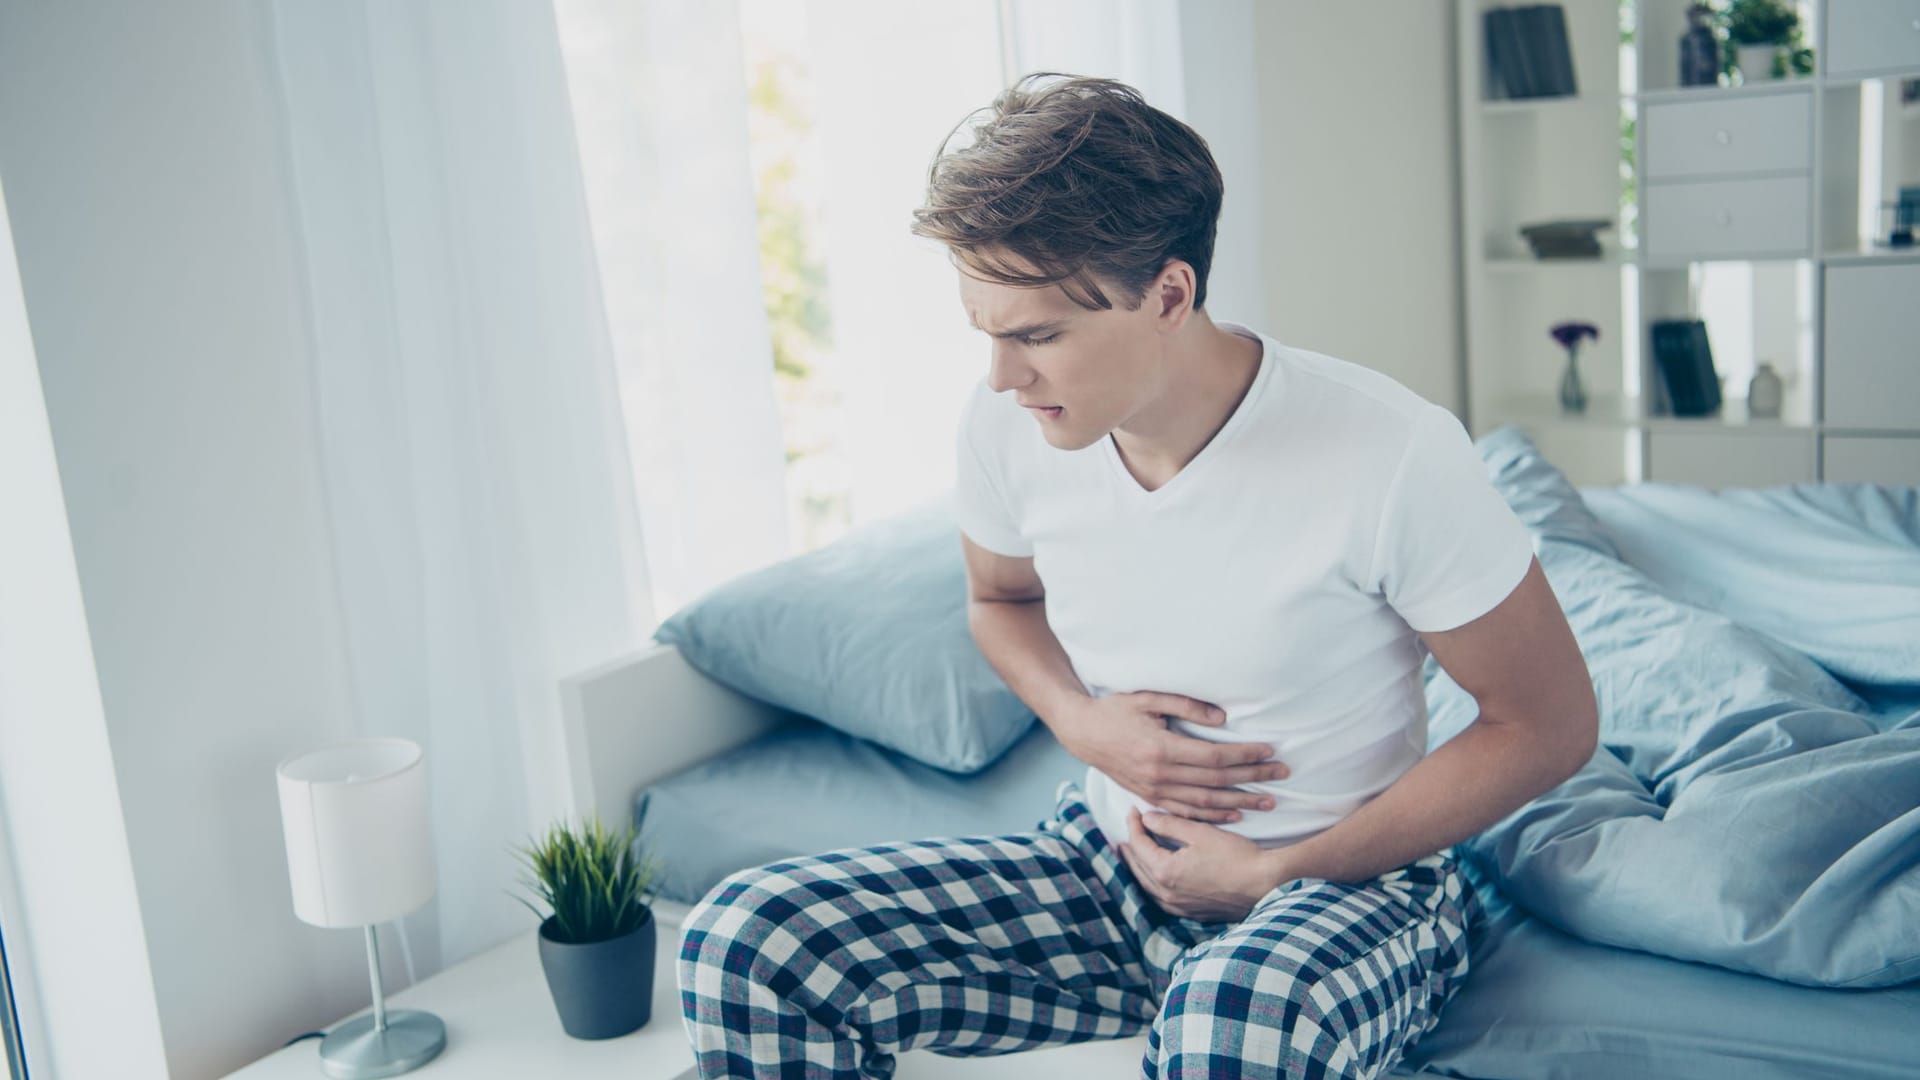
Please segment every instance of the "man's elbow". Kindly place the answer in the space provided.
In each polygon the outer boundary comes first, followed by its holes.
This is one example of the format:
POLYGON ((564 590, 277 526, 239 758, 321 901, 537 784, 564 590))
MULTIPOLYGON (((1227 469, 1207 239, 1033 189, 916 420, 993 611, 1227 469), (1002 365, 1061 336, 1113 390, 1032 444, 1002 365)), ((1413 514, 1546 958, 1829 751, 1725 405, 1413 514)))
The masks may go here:
POLYGON ((1566 722, 1565 757, 1560 760, 1563 774, 1560 778, 1562 782, 1579 772, 1592 758, 1598 748, 1598 716, 1597 703, 1589 685, 1583 694, 1577 695, 1566 722))

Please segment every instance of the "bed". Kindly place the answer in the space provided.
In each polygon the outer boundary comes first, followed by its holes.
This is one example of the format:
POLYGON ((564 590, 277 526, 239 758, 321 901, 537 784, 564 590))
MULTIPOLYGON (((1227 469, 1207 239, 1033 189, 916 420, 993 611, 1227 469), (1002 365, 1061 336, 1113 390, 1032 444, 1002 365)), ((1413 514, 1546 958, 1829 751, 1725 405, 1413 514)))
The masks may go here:
MULTIPOLYGON (((1594 672, 1603 712, 1602 746, 1587 770, 1458 849, 1490 915, 1472 941, 1473 974, 1392 1076, 1470 1077, 1920 1077, 1920 492, 1832 484, 1722 494, 1652 485, 1573 491, 1519 433, 1495 433, 1480 445, 1502 491, 1527 525, 1594 672)), ((1054 787, 1084 771, 1039 724, 983 771, 961 777, 727 688, 663 644, 563 681, 565 752, 576 810, 641 823, 642 840, 664 865, 659 911, 669 925, 726 872, 791 855, 897 839, 1030 829, 1051 810, 1054 787)), ((1135 1075, 1144 1037, 994 1058, 900 1057, 901 1078, 1135 1075)), ((1471 702, 1429 662, 1430 747, 1471 722, 1471 702)))

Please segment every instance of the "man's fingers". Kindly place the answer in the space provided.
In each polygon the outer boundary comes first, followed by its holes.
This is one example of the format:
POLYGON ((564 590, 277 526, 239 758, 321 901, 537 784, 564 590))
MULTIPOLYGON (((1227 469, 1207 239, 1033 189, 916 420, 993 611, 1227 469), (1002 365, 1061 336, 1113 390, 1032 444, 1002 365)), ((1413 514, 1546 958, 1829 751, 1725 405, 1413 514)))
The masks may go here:
POLYGON ((1216 706, 1178 695, 1144 691, 1141 696, 1146 707, 1159 714, 1209 726, 1222 726, 1225 721, 1225 712, 1216 706))
POLYGON ((1272 801, 1270 797, 1261 793, 1244 791, 1239 789, 1181 784, 1171 784, 1161 786, 1155 801, 1167 806, 1167 800, 1214 810, 1266 809, 1272 801))
POLYGON ((1184 844, 1196 842, 1206 838, 1208 827, 1170 814, 1162 813, 1153 813, 1142 816, 1142 828, 1150 825, 1153 833, 1160 836, 1170 838, 1184 844), (1150 815, 1151 821, 1146 820, 1150 815))
POLYGON ((1165 782, 1189 784, 1205 787, 1229 787, 1245 784, 1273 781, 1284 778, 1287 774, 1286 767, 1276 762, 1265 762, 1255 765, 1239 765, 1216 768, 1176 764, 1165 768, 1165 782))
POLYGON ((1130 807, 1128 811, 1128 825, 1129 841, 1127 845, 1133 862, 1143 865, 1150 874, 1153 870, 1153 860, 1162 852, 1157 842, 1146 832, 1141 815, 1137 807, 1130 807))
POLYGON ((1180 741, 1172 750, 1173 760, 1176 764, 1196 765, 1215 768, 1239 765, 1267 763, 1283 768, 1282 778, 1291 772, 1283 762, 1270 761, 1275 749, 1267 743, 1218 743, 1174 733, 1180 741))
MULTIPOLYGON (((1163 888, 1153 875, 1150 869, 1138 855, 1138 842, 1128 841, 1118 845, 1123 861, 1142 887, 1155 902, 1164 906, 1166 899, 1163 888)), ((1152 847, 1152 840, 1146 840, 1145 844, 1152 847)))
POLYGON ((1221 824, 1230 823, 1241 819, 1238 811, 1227 809, 1216 809, 1175 800, 1161 799, 1157 803, 1171 813, 1195 820, 1221 824))

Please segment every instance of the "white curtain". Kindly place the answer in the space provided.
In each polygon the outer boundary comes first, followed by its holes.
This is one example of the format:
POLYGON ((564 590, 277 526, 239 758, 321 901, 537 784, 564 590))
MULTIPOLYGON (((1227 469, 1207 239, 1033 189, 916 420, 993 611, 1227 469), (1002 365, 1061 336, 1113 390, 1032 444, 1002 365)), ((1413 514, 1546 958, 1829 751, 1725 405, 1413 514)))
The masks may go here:
POLYGON ((737 4, 730 0, 555 0, 582 172, 633 455, 654 601, 660 617, 744 571, 788 554, 783 441, 774 393, 772 346, 760 269, 755 197, 748 151, 748 105, 737 4))
MULTIPOLYGON (((772 422, 770 359, 751 248, 751 199, 740 200, 745 123, 734 98, 718 97, 714 128, 699 136, 702 76, 715 88, 739 87, 740 73, 710 51, 672 64, 671 32, 650 23, 701 8, 651 5, 630 14, 592 78, 571 80, 554 8, 540 3, 277 0, 272 47, 283 85, 289 172, 308 264, 312 367, 341 607, 361 731, 415 738, 427 748, 439 882, 434 903, 403 924, 420 977, 530 928, 511 850, 566 813, 556 722, 558 677, 645 644, 662 581, 682 596, 784 550, 777 425, 772 422), (615 119, 581 129, 582 138, 616 142, 631 190, 609 188, 573 127, 575 94, 618 95, 615 119), (624 89, 598 80, 617 66, 629 77, 624 89)), ((692 20, 723 39, 728 25, 717 15, 692 20)))

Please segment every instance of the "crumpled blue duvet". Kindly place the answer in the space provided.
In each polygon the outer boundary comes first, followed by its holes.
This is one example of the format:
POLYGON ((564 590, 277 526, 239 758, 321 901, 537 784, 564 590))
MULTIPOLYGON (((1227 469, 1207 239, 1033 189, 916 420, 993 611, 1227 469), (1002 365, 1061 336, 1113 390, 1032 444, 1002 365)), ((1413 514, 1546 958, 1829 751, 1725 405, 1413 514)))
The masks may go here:
MULTIPOLYGON (((1520 431, 1503 428, 1478 444, 1495 483, 1535 535, 1536 552, 1575 632, 1592 675, 1601 715, 1600 748, 1579 774, 1458 847, 1512 899, 1548 922, 1591 940, 1816 986, 1873 988, 1920 979, 1920 507, 1915 489, 1830 485, 1719 493, 1655 484, 1577 493, 1520 431)), ((1429 747, 1442 745, 1476 716, 1472 699, 1428 660, 1429 747)))

